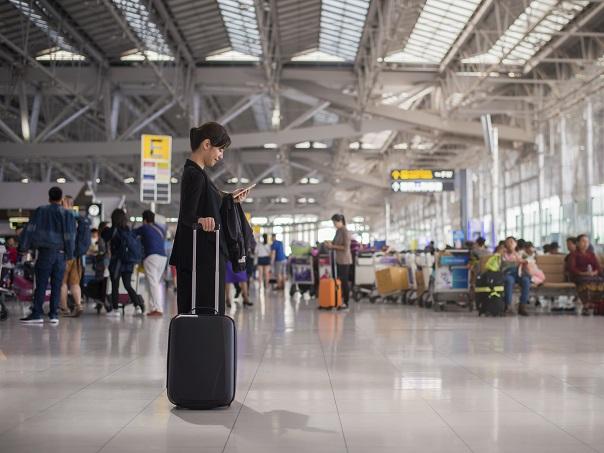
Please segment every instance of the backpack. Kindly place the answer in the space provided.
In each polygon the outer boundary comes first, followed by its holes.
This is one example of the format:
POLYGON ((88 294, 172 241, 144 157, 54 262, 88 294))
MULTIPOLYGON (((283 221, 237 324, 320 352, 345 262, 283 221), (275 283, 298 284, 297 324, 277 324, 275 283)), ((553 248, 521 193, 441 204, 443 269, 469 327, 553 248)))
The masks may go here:
POLYGON ((77 223, 75 245, 75 257, 79 257, 86 254, 91 244, 91 235, 90 224, 89 220, 85 217, 80 217, 76 219, 77 223))
POLYGON ((119 258, 122 263, 127 264, 136 264, 141 262, 143 258, 143 249, 142 244, 137 236, 132 230, 128 229, 129 230, 119 230, 118 234, 121 242, 121 245, 119 253, 119 258))

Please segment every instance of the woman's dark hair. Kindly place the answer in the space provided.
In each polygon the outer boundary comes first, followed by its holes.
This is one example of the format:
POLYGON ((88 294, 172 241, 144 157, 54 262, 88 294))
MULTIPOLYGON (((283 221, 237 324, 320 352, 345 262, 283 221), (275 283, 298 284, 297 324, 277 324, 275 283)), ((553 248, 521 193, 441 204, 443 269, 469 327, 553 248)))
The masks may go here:
POLYGON ((475 243, 480 246, 482 247, 485 243, 486 241, 484 237, 480 236, 476 239, 475 243))
POLYGON ((578 235, 576 239, 577 239, 577 243, 583 238, 585 237, 586 238, 589 240, 589 236, 586 234, 581 234, 579 235, 578 235))
POLYGON ((225 128, 217 122, 208 122, 198 127, 190 129, 190 141, 191 149, 194 153, 204 140, 208 139, 212 145, 212 146, 224 149, 229 147, 231 143, 231 140, 225 128))
POLYGON ((268 236, 265 232, 262 236, 262 240, 263 244, 267 244, 268 242, 268 236))
POLYGON ((111 222, 113 227, 116 228, 124 229, 128 227, 127 219, 125 211, 121 209, 115 209, 112 213, 111 218, 111 222))
POLYGON ((341 222, 345 225, 346 225, 346 221, 344 215, 342 214, 334 214, 331 218, 332 221, 335 222, 341 222))
POLYGON ((154 223, 155 221, 155 214, 150 210, 145 210, 142 214, 142 216, 143 220, 149 223, 154 223))
POLYGON ((578 241, 578 238, 576 237, 569 237, 565 240, 568 242, 570 242, 576 245, 578 241))

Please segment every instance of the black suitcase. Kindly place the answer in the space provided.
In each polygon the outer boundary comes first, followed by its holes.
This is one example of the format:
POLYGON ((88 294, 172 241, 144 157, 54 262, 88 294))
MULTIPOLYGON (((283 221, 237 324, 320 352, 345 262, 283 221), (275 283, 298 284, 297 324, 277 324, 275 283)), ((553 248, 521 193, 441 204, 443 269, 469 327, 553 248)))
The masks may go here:
POLYGON ((505 308, 504 299, 504 287, 505 279, 502 272, 496 272, 488 271, 479 275, 476 280, 475 295, 476 303, 479 315, 502 316, 505 308))
MULTIPOLYGON (((236 330, 234 320, 227 316, 219 314, 218 291, 215 292, 215 310, 204 313, 195 310, 196 290, 196 273, 197 229, 193 229, 192 313, 176 315, 171 321, 169 331, 167 370, 167 397, 176 406, 191 409, 208 409, 230 405, 235 398, 236 376, 236 330)), ((219 288, 219 230, 216 230, 216 265, 215 288, 219 288)))

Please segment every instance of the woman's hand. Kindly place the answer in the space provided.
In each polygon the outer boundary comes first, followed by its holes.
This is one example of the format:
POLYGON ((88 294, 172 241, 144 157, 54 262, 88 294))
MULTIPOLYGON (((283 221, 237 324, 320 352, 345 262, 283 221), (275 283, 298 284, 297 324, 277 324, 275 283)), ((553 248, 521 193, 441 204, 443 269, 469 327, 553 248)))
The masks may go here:
POLYGON ((244 201, 247 197, 249 193, 250 189, 251 188, 246 188, 248 189, 239 189, 234 192, 233 191, 232 197, 233 195, 233 199, 236 203, 240 203, 244 201))
POLYGON ((213 232, 215 229, 215 219, 212 217, 207 217, 205 218, 200 218, 198 219, 198 223, 202 226, 202 230, 206 232, 213 232))

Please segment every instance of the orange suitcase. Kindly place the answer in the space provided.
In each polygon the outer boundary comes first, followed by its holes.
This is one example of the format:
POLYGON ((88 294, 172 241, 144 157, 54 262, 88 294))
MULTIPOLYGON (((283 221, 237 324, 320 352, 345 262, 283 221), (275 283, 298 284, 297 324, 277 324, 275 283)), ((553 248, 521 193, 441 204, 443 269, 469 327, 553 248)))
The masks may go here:
POLYGON ((326 278, 328 279, 321 279, 319 283, 319 296, 318 300, 320 309, 328 309, 340 307, 342 304, 342 288, 340 279, 326 278))

